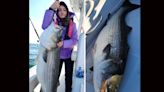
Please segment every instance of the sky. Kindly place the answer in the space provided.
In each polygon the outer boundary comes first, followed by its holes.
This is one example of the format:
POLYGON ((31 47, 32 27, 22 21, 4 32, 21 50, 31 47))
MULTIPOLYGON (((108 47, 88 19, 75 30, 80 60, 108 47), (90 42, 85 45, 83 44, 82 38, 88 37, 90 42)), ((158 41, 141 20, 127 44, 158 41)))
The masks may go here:
MULTIPOLYGON (((40 36, 43 31, 43 29, 41 27, 45 11, 45 10, 49 8, 55 0, 30 0, 29 3, 29 16, 31 20, 31 21, 29 19, 29 43, 38 43, 37 41, 38 39, 37 34, 36 34, 32 25, 31 22, 32 20, 32 22, 34 26, 37 31, 37 32, 39 35, 40 36)), ((69 0, 61 0, 59 1, 64 1, 67 5, 70 11, 72 11, 72 9, 71 9, 69 0)), ((77 25, 78 28, 78 24, 76 20, 75 21, 77 25)))

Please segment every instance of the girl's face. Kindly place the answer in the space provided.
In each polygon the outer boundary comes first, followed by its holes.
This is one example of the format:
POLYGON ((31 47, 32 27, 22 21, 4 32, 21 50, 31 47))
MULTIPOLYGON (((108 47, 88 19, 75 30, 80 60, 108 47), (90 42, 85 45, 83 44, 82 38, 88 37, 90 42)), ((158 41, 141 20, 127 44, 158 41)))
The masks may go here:
POLYGON ((67 14, 67 11, 65 7, 61 5, 59 7, 58 14, 61 19, 64 18, 66 18, 67 14))

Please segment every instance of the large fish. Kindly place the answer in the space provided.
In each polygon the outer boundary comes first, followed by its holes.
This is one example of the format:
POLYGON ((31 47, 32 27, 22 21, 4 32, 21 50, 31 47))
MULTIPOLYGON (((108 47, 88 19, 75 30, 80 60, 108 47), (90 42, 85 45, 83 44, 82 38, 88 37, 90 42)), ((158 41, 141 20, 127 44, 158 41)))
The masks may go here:
POLYGON ((100 32, 94 45, 93 52, 93 78, 94 88, 95 92, 105 92, 105 89, 102 88, 102 84, 103 86, 105 82, 111 78, 111 76, 117 74, 122 75, 124 71, 125 63, 126 65, 126 60, 128 52, 128 47, 129 49, 127 42, 128 33, 131 29, 131 27, 127 26, 125 22, 125 17, 127 13, 139 7, 138 5, 131 4, 130 2, 126 0, 119 10, 111 16, 111 17, 107 22, 107 23, 104 28, 100 32))
POLYGON ((86 70, 87 76, 87 81, 91 81, 92 80, 91 75, 92 77, 92 71, 90 71, 90 69, 93 65, 93 57, 92 52, 91 52, 94 45, 97 37, 99 33, 105 25, 108 18, 110 18, 112 14, 116 12, 121 6, 125 0, 87 0, 86 3, 86 17, 84 23, 86 25, 83 25, 87 33, 86 40, 86 64, 87 72, 86 70))
POLYGON ((56 92, 57 90, 58 82, 59 66, 60 62, 59 53, 59 48, 56 47, 56 43, 61 39, 61 35, 62 31, 61 32, 61 27, 57 26, 55 28, 53 21, 44 31, 41 35, 40 40, 39 54, 38 55, 36 59, 37 65, 37 76, 38 80, 41 84, 41 88, 42 92, 56 92))

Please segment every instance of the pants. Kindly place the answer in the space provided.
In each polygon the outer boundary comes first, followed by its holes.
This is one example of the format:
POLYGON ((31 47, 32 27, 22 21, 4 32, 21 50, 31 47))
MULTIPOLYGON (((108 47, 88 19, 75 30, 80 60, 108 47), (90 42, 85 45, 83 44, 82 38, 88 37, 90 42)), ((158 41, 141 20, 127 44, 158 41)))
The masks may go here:
POLYGON ((64 61, 65 65, 65 84, 66 82, 65 88, 65 92, 71 92, 72 88, 72 80, 73 70, 73 66, 74 62, 70 59, 72 58, 67 58, 69 59, 60 59, 59 73, 59 76, 57 77, 60 77, 61 69, 64 61))

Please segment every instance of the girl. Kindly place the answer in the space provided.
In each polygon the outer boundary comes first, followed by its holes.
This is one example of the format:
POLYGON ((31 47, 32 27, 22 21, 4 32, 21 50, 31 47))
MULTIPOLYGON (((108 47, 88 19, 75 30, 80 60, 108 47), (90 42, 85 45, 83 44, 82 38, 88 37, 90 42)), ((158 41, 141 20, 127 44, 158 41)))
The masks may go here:
POLYGON ((62 1, 60 2, 57 0, 51 5, 51 7, 47 10, 46 11, 44 16, 43 25, 42 23, 42 28, 45 29, 48 27, 52 20, 54 23, 59 25, 62 26, 63 26, 62 36, 61 41, 60 40, 57 44, 57 47, 60 48, 60 60, 59 73, 58 78, 60 75, 60 74, 63 62, 65 63, 65 81, 66 85, 65 90, 67 92, 71 92, 72 88, 72 82, 73 66, 74 62, 71 60, 71 56, 73 49, 74 45, 76 44, 78 39, 77 38, 77 30, 76 25, 73 21, 73 18, 75 14, 71 12, 69 12, 67 5, 63 2, 62 1), (53 20, 54 15, 55 13, 57 17, 54 19, 53 20))

